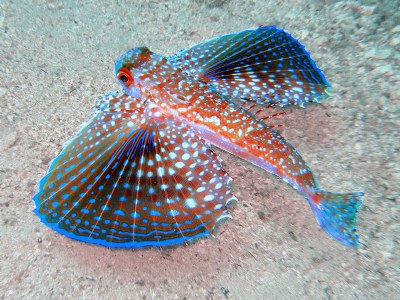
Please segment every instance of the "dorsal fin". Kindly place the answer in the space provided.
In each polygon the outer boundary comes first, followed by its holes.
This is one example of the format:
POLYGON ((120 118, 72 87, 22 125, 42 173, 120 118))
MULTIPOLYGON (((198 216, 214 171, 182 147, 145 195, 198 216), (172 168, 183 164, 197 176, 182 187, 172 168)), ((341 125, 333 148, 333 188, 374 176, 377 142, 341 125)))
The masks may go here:
POLYGON ((287 114, 282 108, 275 109, 279 105, 273 104, 263 105, 255 102, 249 101, 245 101, 240 106, 249 113, 266 124, 270 128, 284 127, 281 119, 277 117, 287 114))

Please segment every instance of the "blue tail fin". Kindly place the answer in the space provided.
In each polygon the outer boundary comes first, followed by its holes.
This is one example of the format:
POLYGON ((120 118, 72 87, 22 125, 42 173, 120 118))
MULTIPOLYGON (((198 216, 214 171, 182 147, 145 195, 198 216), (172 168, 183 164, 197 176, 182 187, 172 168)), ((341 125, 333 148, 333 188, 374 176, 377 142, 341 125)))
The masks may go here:
POLYGON ((333 237, 342 243, 348 246, 358 246, 359 242, 358 239, 358 235, 356 231, 356 216, 358 207, 361 205, 363 194, 362 192, 346 193, 348 194, 340 193, 332 193, 320 190, 316 194, 316 201, 308 200, 311 206, 316 218, 322 229, 323 229, 333 237))

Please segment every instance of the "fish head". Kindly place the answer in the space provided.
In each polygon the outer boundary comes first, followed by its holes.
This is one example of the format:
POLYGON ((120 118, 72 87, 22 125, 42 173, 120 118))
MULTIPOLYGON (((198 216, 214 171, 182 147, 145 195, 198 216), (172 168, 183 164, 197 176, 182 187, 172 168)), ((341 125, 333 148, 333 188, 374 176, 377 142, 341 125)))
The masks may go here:
POLYGON ((138 98, 142 97, 144 90, 146 84, 141 76, 142 75, 151 73, 151 69, 159 62, 162 57, 156 54, 151 51, 146 47, 137 47, 132 49, 131 49, 124 54, 116 61, 115 65, 115 69, 116 75, 126 94, 138 98))

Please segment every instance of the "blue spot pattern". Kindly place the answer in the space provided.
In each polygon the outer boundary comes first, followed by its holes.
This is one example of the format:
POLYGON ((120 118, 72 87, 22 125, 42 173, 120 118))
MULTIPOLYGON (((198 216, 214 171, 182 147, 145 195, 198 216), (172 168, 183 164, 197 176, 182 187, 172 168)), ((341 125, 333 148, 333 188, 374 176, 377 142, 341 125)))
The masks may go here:
POLYGON ((207 78, 217 91, 226 96, 243 101, 251 101, 266 105, 273 104, 283 106, 291 104, 302 106, 307 102, 316 102, 327 95, 329 84, 302 44, 285 31, 274 26, 262 26, 253 30, 247 30, 218 37, 194 46, 187 50, 183 50, 169 58, 170 62, 183 69, 189 75, 201 79, 207 78))
POLYGON ((234 199, 227 184, 230 179, 216 156, 187 126, 172 118, 165 118, 156 122, 151 118, 157 111, 146 110, 142 100, 120 93, 109 93, 96 102, 101 109, 96 114, 65 147, 57 158, 51 163, 48 173, 40 182, 39 192, 34 198, 36 205, 35 211, 44 223, 61 234, 77 240, 109 247, 126 248, 138 248, 148 246, 164 246, 184 243, 200 237, 209 236, 213 231, 217 221, 228 217, 225 204, 234 199), (187 198, 194 198, 200 209, 190 209, 184 205, 187 198), (118 103, 130 103, 129 113, 117 108, 118 103), (202 200, 210 193, 215 197, 215 201, 209 203, 202 200), (200 217, 203 210, 213 211, 211 217, 200 217), (181 168, 181 156, 187 158, 185 165, 181 168), (191 178, 190 172, 200 173, 195 179, 191 178), (182 182, 182 188, 176 189, 176 182, 182 182), (195 190, 205 190, 201 194, 195 190), (222 184, 224 188, 218 188, 222 184))

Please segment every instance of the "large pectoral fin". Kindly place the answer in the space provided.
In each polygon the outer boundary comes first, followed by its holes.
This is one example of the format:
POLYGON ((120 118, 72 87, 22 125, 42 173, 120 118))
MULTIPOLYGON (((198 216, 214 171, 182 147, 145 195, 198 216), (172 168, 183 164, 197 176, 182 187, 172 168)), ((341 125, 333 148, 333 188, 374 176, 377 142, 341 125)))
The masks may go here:
POLYGON ((209 236, 213 231, 217 222, 229 216, 226 210, 226 204, 234 198, 229 189, 230 176, 222 169, 219 159, 189 127, 149 106, 144 106, 143 101, 117 93, 103 96, 98 102, 99 111, 64 148, 59 155, 51 164, 47 175, 41 180, 38 194, 34 198, 36 205, 35 211, 44 223, 58 232, 74 239, 110 247, 125 247, 162 246, 182 243, 203 236, 209 236), (122 109, 129 102, 129 110, 122 109))
POLYGON ((218 37, 192 47, 169 58, 169 60, 189 74, 203 80, 207 80, 222 94, 232 98, 240 99, 244 101, 253 101, 263 104, 277 104, 281 106, 292 104, 303 106, 305 102, 317 101, 319 97, 328 95, 326 91, 329 85, 324 76, 303 46, 293 37, 281 29, 271 26, 263 26, 253 30, 247 30, 218 37))

